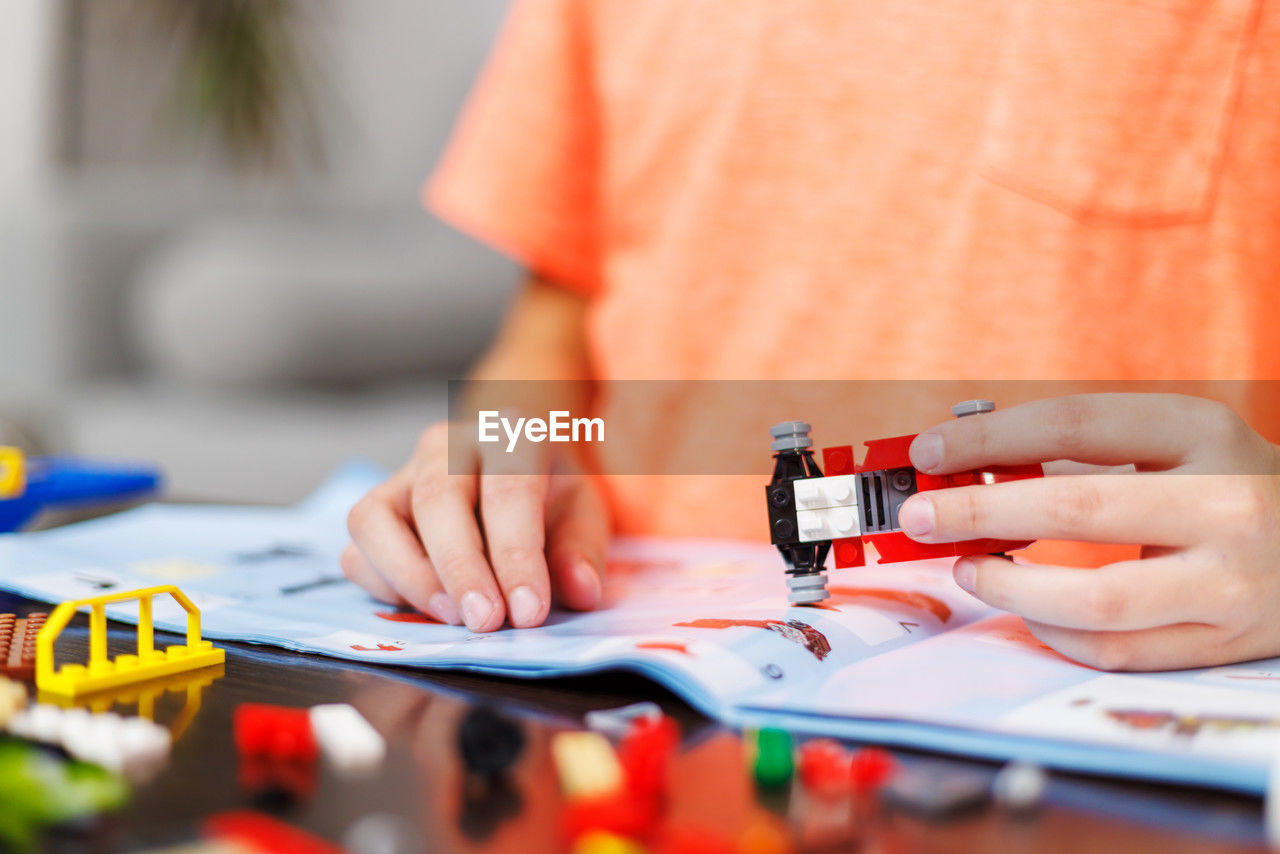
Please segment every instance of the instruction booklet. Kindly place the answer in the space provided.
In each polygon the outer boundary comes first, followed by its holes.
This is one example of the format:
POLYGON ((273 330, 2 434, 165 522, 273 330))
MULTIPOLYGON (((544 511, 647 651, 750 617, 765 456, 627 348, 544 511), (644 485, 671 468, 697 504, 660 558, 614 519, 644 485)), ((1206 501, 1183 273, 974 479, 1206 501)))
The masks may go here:
MULTIPOLYGON (((535 678, 627 669, 661 682, 708 715, 740 727, 762 726, 1002 760, 1023 759, 1058 768, 1262 793, 1280 732, 1280 659, 1172 673, 1112 674, 1077 665, 1036 641, 1015 616, 992 609, 963 592, 952 580, 949 560, 873 566, 830 572, 830 598, 821 608, 788 606, 782 559, 768 546, 735 542, 623 539, 611 551, 601 610, 588 613, 554 611, 544 626, 479 635, 377 602, 342 577, 337 558, 348 541, 345 519, 349 506, 386 475, 370 465, 348 464, 304 502, 292 508, 154 504, 105 518, 47 531, 0 536, 0 587, 51 602, 169 583, 178 585, 201 610, 205 638, 265 644, 365 662, 453 669, 535 678)), ((186 613, 166 599, 154 601, 157 626, 182 631, 186 613)), ((108 607, 111 617, 136 623, 136 602, 108 607)))

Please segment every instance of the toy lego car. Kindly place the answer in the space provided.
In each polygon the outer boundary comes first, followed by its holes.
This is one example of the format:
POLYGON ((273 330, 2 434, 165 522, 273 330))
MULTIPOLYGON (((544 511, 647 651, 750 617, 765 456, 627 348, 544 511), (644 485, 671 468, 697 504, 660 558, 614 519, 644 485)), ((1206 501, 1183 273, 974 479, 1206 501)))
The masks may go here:
MULTIPOLYGON (((823 472, 814 461, 809 423, 791 420, 774 426, 771 430, 775 463, 773 476, 766 489, 772 543, 778 548, 787 565, 789 601, 795 604, 815 604, 827 598, 825 564, 829 552, 834 551, 836 569, 865 565, 864 542, 873 543, 882 563, 1001 552, 1024 547, 1030 543, 988 539, 949 543, 919 543, 909 538, 898 526, 898 511, 907 498, 919 492, 957 486, 985 484, 1043 476, 1041 465, 996 466, 939 476, 919 472, 910 463, 908 451, 915 434, 866 442, 867 454, 860 465, 855 462, 852 445, 823 448, 823 472)), ((992 401, 976 400, 959 403, 951 409, 957 417, 993 411, 992 401)))

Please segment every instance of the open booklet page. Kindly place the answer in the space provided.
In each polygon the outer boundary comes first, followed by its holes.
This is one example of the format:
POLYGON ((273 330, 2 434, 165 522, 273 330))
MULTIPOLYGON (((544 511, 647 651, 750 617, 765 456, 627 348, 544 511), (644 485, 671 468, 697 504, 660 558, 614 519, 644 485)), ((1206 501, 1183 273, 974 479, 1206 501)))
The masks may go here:
MULTIPOLYGON (((993 610, 961 591, 951 579, 949 560, 876 566, 832 572, 829 600, 820 607, 788 607, 781 558, 768 546, 707 541, 623 540, 611 552, 602 610, 583 614, 555 611, 543 627, 479 635, 376 602, 342 577, 337 556, 346 544, 345 515, 351 504, 382 476, 376 469, 354 464, 344 468, 310 498, 294 508, 155 505, 51 531, 0 537, 0 586, 37 598, 57 601, 167 583, 178 584, 202 610, 205 637, 267 644, 369 662, 472 670, 528 677, 548 677, 611 669, 633 670, 661 682, 707 713, 736 726, 763 725, 1001 759, 1022 758, 1058 767, 1261 792, 1280 729, 1280 660, 1164 674, 1108 675, 1073 663, 1035 641, 1018 618, 993 610)), ((186 623, 175 603, 155 601, 156 624, 174 630, 186 623)), ((108 612, 120 620, 136 621, 136 604, 122 604, 108 612)))

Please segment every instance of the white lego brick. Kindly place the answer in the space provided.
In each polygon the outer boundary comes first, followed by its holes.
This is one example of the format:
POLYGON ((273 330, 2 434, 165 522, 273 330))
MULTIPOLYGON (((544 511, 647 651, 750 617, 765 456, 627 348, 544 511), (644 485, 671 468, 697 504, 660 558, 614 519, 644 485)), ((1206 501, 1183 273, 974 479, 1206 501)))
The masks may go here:
POLYGON ((662 717, 662 708, 657 704, 649 701, 645 701, 617 708, 601 710, 592 710, 585 713, 584 720, 587 728, 610 737, 620 738, 629 732, 637 720, 646 719, 656 719, 662 717))
POLYGON ((35 741, 61 746, 72 757, 123 774, 135 783, 147 782, 167 762, 171 748, 171 735, 166 728, 142 717, 123 717, 113 712, 92 713, 82 708, 63 709, 52 705, 43 704, 30 707, 10 721, 9 730, 15 735, 35 741))
POLYGON ((328 704, 311 707, 309 714, 314 736, 326 758, 341 772, 356 773, 372 770, 382 763, 386 752, 386 743, 382 736, 353 706, 346 704, 328 704))
POLYGON ((855 475, 843 475, 839 476, 811 478, 793 481, 797 510, 814 510, 841 507, 858 507, 858 484, 855 475))
POLYGON ((797 510, 797 525, 800 542, 808 542, 853 537, 861 535, 860 517, 856 507, 851 508, 834 508, 815 510, 797 510))

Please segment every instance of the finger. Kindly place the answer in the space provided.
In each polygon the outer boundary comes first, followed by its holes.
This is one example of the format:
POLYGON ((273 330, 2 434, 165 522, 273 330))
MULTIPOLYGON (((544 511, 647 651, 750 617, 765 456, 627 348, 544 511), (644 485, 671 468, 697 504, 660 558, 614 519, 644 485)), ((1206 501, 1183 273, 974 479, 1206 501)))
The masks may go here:
POLYGON ((1132 463, 1118 466, 1107 466, 1084 463, 1068 460, 1059 460, 1044 463, 1042 467, 1045 476, 1057 476, 1091 474, 1133 474, 1138 470, 1132 463))
MULTIPOLYGON (((375 573, 401 597, 415 608, 445 623, 456 625, 462 623, 458 608, 445 592, 419 538, 406 518, 408 487, 397 483, 372 492, 353 507, 348 518, 348 525, 353 541, 375 573)), ((366 573, 364 579, 375 583, 366 573)))
POLYGON ((913 466, 928 473, 948 473, 990 465, 1026 464, 1064 459, 1101 465, 1137 463, 1141 466, 1171 468, 1194 456, 1203 446, 1214 445, 1222 432, 1232 430, 1231 420, 1240 421, 1225 407, 1209 400, 1169 394, 1086 394, 1036 401, 1005 409, 946 422, 919 435, 911 444, 910 455, 913 466))
POLYGON ((398 606, 406 604, 406 600, 375 570, 355 544, 351 543, 341 553, 339 563, 345 577, 362 588, 379 601, 398 606))
POLYGON ((588 610, 599 606, 602 594, 602 578, 610 532, 608 515, 602 498, 592 482, 584 477, 573 475, 553 476, 548 503, 547 557, 553 593, 557 601, 572 609, 588 610))
POLYGON ((544 517, 548 478, 544 475, 518 474, 482 475, 480 482, 480 506, 490 564, 505 598, 512 625, 516 627, 532 627, 542 623, 550 609, 551 591, 545 552, 545 524, 544 517))
POLYGON ((898 522, 905 534, 920 542, 953 542, 984 538, 1016 540, 1063 539, 1103 543, 1166 545, 1188 545, 1203 539, 1206 515, 1202 498, 1207 487, 1214 486, 1207 477, 1191 475, 1146 474, 1133 476, 1089 475, 1034 479, 926 491, 911 496, 899 510, 898 522))
POLYGON ((1178 669, 1218 665, 1239 660, 1232 648, 1233 639, 1229 632, 1216 626, 1196 623, 1187 623, 1135 631, 1097 632, 1073 629, 1026 621, 1027 628, 1035 637, 1064 655, 1086 665, 1108 671, 1145 671, 1178 669))
POLYGON ((1187 622, 1199 622, 1213 618, 1213 597, 1202 594, 1205 566, 1190 552, 1176 552, 1160 557, 1118 562, 1096 569, 1023 564, 996 556, 972 556, 959 559, 953 571, 958 585, 986 603, 1039 623, 1066 628, 1099 631, 1130 631, 1187 622))
POLYGON ((505 610, 500 592, 484 553, 484 546, 475 514, 477 477, 447 474, 442 464, 426 466, 417 474, 411 493, 412 516, 428 558, 450 599, 459 607, 463 621, 473 632, 494 631, 504 623, 505 610))

